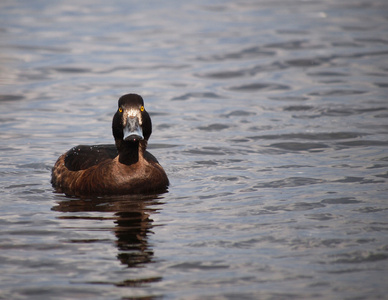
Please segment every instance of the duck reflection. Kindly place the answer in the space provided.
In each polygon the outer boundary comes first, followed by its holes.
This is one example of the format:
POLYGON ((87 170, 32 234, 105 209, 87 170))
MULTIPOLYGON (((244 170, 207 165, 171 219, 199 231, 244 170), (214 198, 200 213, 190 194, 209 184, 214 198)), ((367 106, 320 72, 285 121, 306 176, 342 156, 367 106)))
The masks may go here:
MULTIPOLYGON (((98 198, 92 199, 65 198, 56 205, 52 209, 56 211, 67 212, 114 212, 113 221, 115 225, 113 231, 117 239, 116 244, 119 251, 117 257, 120 262, 125 265, 132 268, 142 264, 148 263, 152 261, 154 253, 148 242, 149 235, 152 234, 153 222, 149 215, 158 212, 156 206, 161 204, 159 195, 152 195, 150 196, 125 196, 98 198)), ((105 219, 104 216, 99 216, 98 219, 105 219)), ((90 220, 90 215, 84 218, 90 220)), ((83 218, 71 216, 70 218, 83 218)))
POLYGON ((115 234, 117 238, 117 246, 120 251, 118 258, 122 264, 126 264, 129 267, 134 267, 140 264, 152 262, 153 253, 148 244, 147 237, 149 234, 152 227, 152 221, 147 213, 143 211, 125 211, 116 213, 117 218, 115 222, 117 224, 115 228, 115 234))

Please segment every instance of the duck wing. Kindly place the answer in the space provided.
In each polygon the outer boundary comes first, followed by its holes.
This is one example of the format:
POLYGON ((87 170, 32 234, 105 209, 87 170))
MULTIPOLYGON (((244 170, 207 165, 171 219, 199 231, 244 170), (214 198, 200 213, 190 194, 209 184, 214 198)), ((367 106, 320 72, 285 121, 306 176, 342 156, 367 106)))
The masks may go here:
POLYGON ((144 156, 145 159, 149 162, 154 163, 152 162, 159 163, 155 156, 150 153, 151 152, 145 151, 144 156))
POLYGON ((95 145, 91 146, 85 145, 79 145, 74 147, 67 152, 65 156, 65 165, 67 169, 71 171, 75 171, 84 170, 96 165, 105 160, 114 158, 119 154, 115 145, 95 145))

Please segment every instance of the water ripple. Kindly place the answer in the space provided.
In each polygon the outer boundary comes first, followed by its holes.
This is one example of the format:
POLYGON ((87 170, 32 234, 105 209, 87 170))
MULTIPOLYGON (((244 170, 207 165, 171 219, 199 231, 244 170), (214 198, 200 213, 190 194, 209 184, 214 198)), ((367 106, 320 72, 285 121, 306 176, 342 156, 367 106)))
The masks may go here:
POLYGON ((236 86, 232 86, 227 89, 229 89, 233 91, 252 92, 258 91, 280 91, 289 90, 290 88, 289 86, 281 84, 269 83, 253 83, 249 84, 245 84, 236 86))
POLYGON ((271 56, 275 55, 275 53, 276 52, 263 49, 260 47, 254 46, 256 47, 251 47, 243 49, 239 51, 221 54, 219 54, 208 56, 201 56, 197 57, 197 60, 202 61, 208 62, 209 61, 220 61, 224 62, 228 60, 249 59, 264 57, 271 56))
POLYGON ((183 95, 176 97, 172 98, 173 101, 180 101, 187 100, 193 98, 211 98, 215 99, 219 98, 223 98, 223 97, 215 93, 207 92, 194 92, 190 93, 187 93, 183 95))
POLYGON ((289 177, 291 178, 287 178, 280 180, 276 180, 274 181, 261 183, 254 185, 254 188, 279 188, 292 187, 296 187, 315 184, 323 183, 326 181, 322 179, 321 179, 302 177, 289 177))

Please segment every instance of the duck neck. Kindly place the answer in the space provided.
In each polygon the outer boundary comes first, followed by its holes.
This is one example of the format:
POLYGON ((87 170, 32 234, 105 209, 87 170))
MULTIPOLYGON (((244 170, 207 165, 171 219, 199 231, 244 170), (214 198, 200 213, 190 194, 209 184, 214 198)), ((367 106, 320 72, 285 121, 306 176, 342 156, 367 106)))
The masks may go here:
POLYGON ((143 157, 143 155, 145 151, 147 141, 131 141, 131 142, 120 140, 116 140, 116 146, 118 150, 119 160, 119 162, 123 164, 128 165, 134 164, 138 162, 140 157, 143 157))

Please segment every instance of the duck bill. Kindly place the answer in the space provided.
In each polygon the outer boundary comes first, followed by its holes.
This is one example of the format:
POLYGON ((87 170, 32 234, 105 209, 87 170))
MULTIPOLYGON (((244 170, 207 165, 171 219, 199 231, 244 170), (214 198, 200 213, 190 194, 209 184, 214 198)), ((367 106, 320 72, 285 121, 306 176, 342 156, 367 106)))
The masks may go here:
POLYGON ((126 124, 123 131, 124 136, 123 139, 125 141, 137 141, 142 140, 144 139, 143 132, 141 125, 139 123, 139 119, 136 117, 128 117, 127 120, 126 124))

